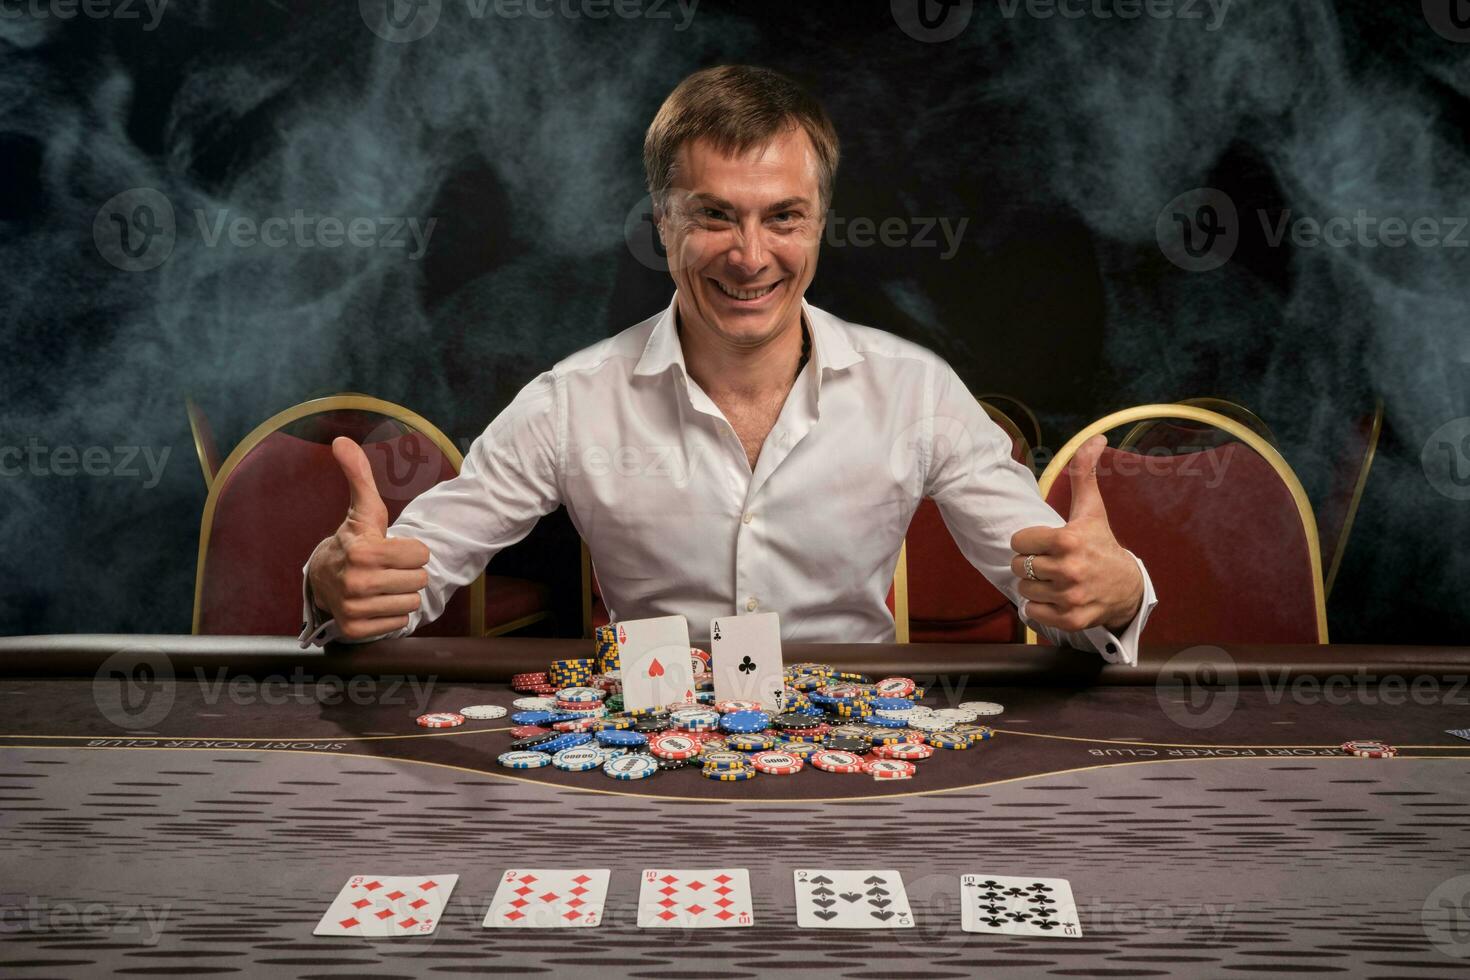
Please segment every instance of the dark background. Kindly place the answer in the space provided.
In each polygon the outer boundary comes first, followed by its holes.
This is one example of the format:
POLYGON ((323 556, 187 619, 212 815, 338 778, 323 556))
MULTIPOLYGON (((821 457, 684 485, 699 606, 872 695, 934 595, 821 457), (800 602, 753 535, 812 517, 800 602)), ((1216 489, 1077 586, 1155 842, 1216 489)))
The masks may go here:
MULTIPOLYGON (((1072 0, 1085 17, 1037 16, 1045 7, 984 0, 928 9, 957 36, 927 43, 910 36, 916 0, 818 2, 639 4, 640 17, 566 15, 598 8, 559 0, 553 17, 499 16, 471 0, 446 0, 427 36, 395 44, 370 31, 374 2, 172 1, 154 24, 139 0, 106 16, 0 16, 0 248, 3 252, 0 446, 97 447, 169 452, 161 477, 20 472, 0 477, 0 632, 188 632, 203 489, 182 400, 191 393, 209 415, 224 454, 259 421, 307 397, 356 389, 413 407, 464 445, 541 369, 661 309, 671 281, 639 261, 624 234, 640 213, 642 133, 665 95, 690 70, 726 61, 758 63, 792 72, 824 101, 844 141, 833 211, 844 218, 968 221, 959 249, 830 242, 808 298, 828 311, 920 341, 950 360, 975 392, 1009 392, 1034 406, 1053 450, 1086 421, 1127 405, 1206 394, 1235 399, 1259 413, 1317 502, 1355 417, 1386 401, 1386 432, 1329 610, 1334 640, 1451 643, 1470 636, 1470 504, 1457 498, 1470 447, 1435 431, 1470 414, 1467 248, 1271 245, 1256 215, 1451 217, 1470 213, 1470 32, 1448 19, 1453 0, 1234 0, 1220 18, 1205 0, 1161 3, 1173 16, 1117 17, 1129 0, 1072 0), (438 218, 426 256, 413 261, 404 249, 210 246, 193 215, 290 216, 297 208, 313 215, 438 218), (1202 186, 1225 193, 1239 211, 1238 247, 1221 268, 1190 273, 1164 256, 1155 225, 1171 200, 1202 186), (173 251, 158 268, 130 272, 106 261, 93 226, 106 201, 140 187, 164 194, 178 216, 173 251)), ((569 526, 547 523, 496 567, 554 567, 569 590, 577 560, 569 526)))

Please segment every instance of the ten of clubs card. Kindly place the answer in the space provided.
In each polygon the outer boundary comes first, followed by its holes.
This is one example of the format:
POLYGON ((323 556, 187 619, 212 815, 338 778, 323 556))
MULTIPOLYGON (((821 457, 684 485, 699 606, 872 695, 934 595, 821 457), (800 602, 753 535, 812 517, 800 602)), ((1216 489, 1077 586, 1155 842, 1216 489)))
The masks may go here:
POLYGON ((432 934, 458 880, 458 875, 449 875, 400 876, 357 875, 348 880, 313 932, 314 936, 353 936, 369 938, 384 938, 432 934))
POLYGON ((1013 936, 1056 936, 1077 938, 1083 935, 1069 882, 1064 879, 1037 878, 997 875, 968 874, 961 877, 962 930, 968 932, 992 933, 1013 936))
POLYGON ((688 929, 745 927, 753 925, 753 906, 747 869, 648 869, 643 872, 638 911, 638 927, 643 928, 676 928, 688 929))
POLYGON ((794 873, 798 926, 804 928, 884 929, 913 927, 914 921, 901 876, 894 870, 856 870, 796 869, 794 873))
POLYGON ((602 919, 610 874, 609 869, 510 869, 504 873, 483 923, 487 928, 546 928, 591 927, 599 925, 602 919))
POLYGON ((743 700, 757 702, 767 711, 779 711, 783 705, 784 685, 779 616, 775 612, 723 617, 711 620, 710 632, 716 700, 743 700))
POLYGON ((687 619, 682 616, 668 616, 616 623, 625 710, 637 708, 658 707, 695 697, 687 619))

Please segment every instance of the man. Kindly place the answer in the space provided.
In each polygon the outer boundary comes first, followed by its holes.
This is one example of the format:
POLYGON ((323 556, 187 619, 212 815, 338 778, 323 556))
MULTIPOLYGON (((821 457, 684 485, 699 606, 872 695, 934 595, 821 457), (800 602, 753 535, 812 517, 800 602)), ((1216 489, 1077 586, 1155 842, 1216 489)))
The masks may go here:
POLYGON ((711 618, 737 612, 778 611, 786 641, 892 641, 895 627, 884 602, 903 538, 920 499, 932 496, 966 558, 1021 607, 1023 618, 1053 640, 1132 664, 1140 631, 1156 599, 1142 564, 1112 538, 1093 472, 1104 438, 1082 447, 1074 462, 1072 520, 1066 523, 1041 500, 1031 472, 1011 459, 1011 445, 949 366, 928 350, 881 331, 848 323, 806 303, 804 293, 814 276, 838 158, 838 138, 822 107, 790 80, 768 69, 727 65, 691 74, 670 94, 645 135, 644 160, 658 230, 677 290, 667 310, 563 361, 531 382, 471 446, 460 475, 413 500, 390 529, 361 446, 341 438, 332 447, 352 490, 351 508, 341 528, 317 547, 307 564, 305 643, 401 635, 439 616, 453 590, 474 580, 497 551, 523 539, 538 518, 564 503, 592 555, 609 613, 616 620, 682 613, 700 642, 711 618))

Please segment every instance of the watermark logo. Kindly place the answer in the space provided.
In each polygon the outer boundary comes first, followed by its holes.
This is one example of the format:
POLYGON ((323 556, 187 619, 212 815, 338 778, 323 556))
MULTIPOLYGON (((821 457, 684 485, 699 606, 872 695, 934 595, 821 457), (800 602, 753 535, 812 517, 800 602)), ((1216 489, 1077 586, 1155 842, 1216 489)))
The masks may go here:
POLYGON ((1240 229, 1237 211, 1230 197, 1218 189, 1203 186, 1184 193, 1170 201, 1160 212, 1156 221, 1156 239, 1162 252, 1174 264, 1188 272, 1206 272, 1219 268, 1229 261, 1239 244, 1240 229))
POLYGON ((895 22, 904 33, 915 40, 926 43, 940 43, 954 39, 968 27, 974 12, 974 0, 891 0, 891 13, 895 22))
POLYGON ((1239 697, 1239 684, 1235 678, 1236 664, 1228 652, 1217 646, 1196 646, 1181 651, 1172 657, 1161 667, 1155 683, 1156 698, 1166 717, 1181 727, 1196 730, 1213 728, 1225 722, 1234 711, 1239 697))
POLYGON ((995 0, 1003 18, 1010 20, 1022 14, 1032 19, 1045 20, 1056 18, 1067 20, 1135 20, 1141 18, 1157 20, 1208 21, 1203 29, 1208 33, 1220 29, 1233 0, 995 0))
POLYGON ((131 479, 143 478, 143 489, 154 489, 161 480, 173 447, 44 445, 34 436, 30 436, 24 445, 0 445, 0 478, 12 478, 24 476, 69 478, 77 475, 131 479))
POLYGON ((1432 29, 1444 39, 1457 43, 1470 43, 1470 0, 1421 0, 1424 17, 1432 29))
POLYGON ((0 20, 16 20, 22 18, 37 20, 53 19, 67 21, 80 17, 97 20, 138 21, 148 17, 141 30, 151 33, 158 27, 170 0, 0 0, 0 20))
POLYGON ((1430 486, 1447 499, 1459 501, 1470 500, 1470 417, 1459 417, 1443 424, 1428 437, 1421 453, 1421 465, 1430 486))
POLYGON ((431 32, 438 23, 442 10, 442 0, 359 0, 359 8, 363 21, 373 33, 384 40, 394 43, 408 43, 422 38, 431 32))
POLYGON ((691 266, 698 256, 690 248, 678 260, 679 265, 671 261, 659 230, 654 203, 651 195, 644 195, 627 214, 624 221, 624 238, 630 252, 641 265, 655 271, 668 273, 677 268, 691 266))
POLYGON ((380 495, 386 500, 406 502, 412 500, 438 483, 443 469, 443 454, 428 436, 422 433, 405 430, 403 426, 393 420, 385 420, 363 439, 361 445, 370 462, 381 464, 373 466, 380 495))
POLYGON ((93 231, 94 244, 102 258, 118 269, 129 272, 149 271, 163 264, 172 254, 177 238, 176 220, 173 206, 167 197, 154 188, 140 187, 126 190, 110 199, 100 208, 94 220, 93 231))
POLYGON ((176 682, 171 662, 165 653, 157 648, 141 646, 121 650, 104 661, 94 676, 92 688, 94 703, 104 718, 121 729, 138 730, 154 728, 168 716, 175 702, 176 682))
POLYGON ((1444 882, 1432 891, 1426 899, 1421 910, 1421 926, 1425 935, 1438 950, 1448 956, 1463 959, 1470 958, 1470 875, 1460 875, 1444 882))

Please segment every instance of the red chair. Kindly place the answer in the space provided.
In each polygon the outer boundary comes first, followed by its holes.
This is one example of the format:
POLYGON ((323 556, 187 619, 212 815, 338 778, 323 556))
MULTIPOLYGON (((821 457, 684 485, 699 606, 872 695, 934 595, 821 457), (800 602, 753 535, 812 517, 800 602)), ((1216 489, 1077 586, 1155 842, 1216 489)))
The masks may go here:
MULTIPOLYGON (((457 473, 463 457, 446 436, 428 421, 398 405, 361 395, 341 395, 307 401, 270 418, 246 437, 224 462, 210 488, 201 524, 193 625, 195 634, 294 635, 300 632, 301 568, 317 543, 337 528, 348 505, 347 485, 331 453, 330 439, 345 430, 361 440, 392 521, 416 495, 457 473), (368 416, 377 418, 377 426, 362 430, 368 416), (305 425, 313 438, 296 435, 305 425)), ((419 636, 498 635, 547 617, 546 587, 525 580, 481 576, 451 598, 441 617, 417 631, 419 636)))
POLYGON ((1378 399, 1373 412, 1356 420, 1351 442, 1345 451, 1336 457, 1329 491, 1321 509, 1322 516, 1320 523, 1324 564, 1326 568, 1325 593, 1330 596, 1336 579, 1374 459, 1381 432, 1384 415, 1384 403, 1378 399))
MULTIPOLYGON (((1074 436, 1047 467, 1039 482, 1044 497, 1063 517, 1070 513, 1071 487, 1065 466, 1085 440, 1125 424, 1147 420, 1181 420, 1213 427, 1234 438, 1228 444, 1170 456, 1148 456, 1107 448, 1098 462, 1098 480, 1114 536, 1146 564, 1160 600, 1145 629, 1148 641, 1163 643, 1327 643, 1328 637, 1317 527, 1308 498, 1291 468, 1269 443, 1249 427, 1213 411, 1178 404, 1137 406, 1099 419, 1074 436)), ((1037 641, 1034 632, 1027 630, 1027 642, 1037 641)))
MULTIPOLYGON (((913 564, 909 571, 909 621, 911 642, 1001 643, 1020 642, 1023 628, 1014 605, 966 559, 954 541, 933 499, 922 499, 906 535, 906 545, 913 564)), ((1013 459, 1030 466, 1031 446, 1015 422, 999 408, 981 399, 988 414, 1011 438, 1013 459)))

